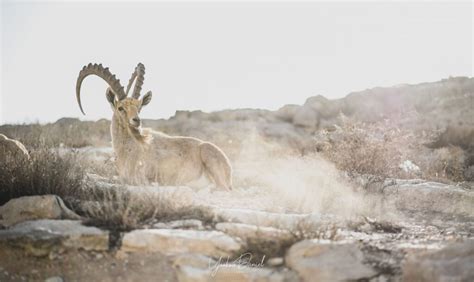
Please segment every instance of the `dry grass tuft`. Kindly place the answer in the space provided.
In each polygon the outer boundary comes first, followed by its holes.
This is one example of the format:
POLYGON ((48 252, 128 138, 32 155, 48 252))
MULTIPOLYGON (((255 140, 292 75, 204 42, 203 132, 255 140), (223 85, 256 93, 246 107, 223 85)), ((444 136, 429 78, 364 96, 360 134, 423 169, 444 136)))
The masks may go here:
POLYGON ((57 151, 46 148, 40 148, 30 151, 31 160, 9 158, 0 167, 0 204, 4 204, 10 199, 23 196, 53 194, 57 195, 63 198, 68 197, 79 197, 82 193, 82 189, 85 173, 83 167, 77 165, 78 161, 78 155, 71 153, 60 155, 57 151))

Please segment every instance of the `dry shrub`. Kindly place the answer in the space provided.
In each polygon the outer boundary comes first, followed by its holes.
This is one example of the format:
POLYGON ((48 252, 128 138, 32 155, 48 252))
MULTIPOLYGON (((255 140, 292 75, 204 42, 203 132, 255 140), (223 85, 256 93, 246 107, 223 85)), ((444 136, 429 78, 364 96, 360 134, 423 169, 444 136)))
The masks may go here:
POLYGON ((93 193, 97 201, 85 201, 80 204, 79 210, 81 214, 87 217, 86 223, 92 225, 114 230, 129 230, 137 228, 154 219, 159 210, 163 209, 164 202, 159 199, 145 195, 141 196, 134 195, 124 189, 106 190, 102 190, 96 189, 93 193))
POLYGON ((397 146, 400 144, 395 144, 394 136, 396 135, 396 130, 384 130, 373 125, 368 125, 361 123, 351 122, 345 118, 341 127, 333 135, 334 137, 329 139, 329 144, 323 152, 324 156, 331 161, 335 163, 337 168, 350 173, 361 174, 369 174, 387 177, 397 175, 399 171, 399 164, 401 163, 403 154, 400 150, 404 148, 397 146))
MULTIPOLYGON (((14 198, 37 195, 57 195, 63 199, 67 206, 79 214, 85 217, 85 221, 89 224, 113 230, 128 230, 142 227, 146 224, 155 221, 189 218, 195 218, 207 221, 212 221, 212 215, 204 209, 196 208, 182 208, 178 209, 168 200, 163 199, 157 194, 149 194, 143 191, 136 193, 119 184, 115 184, 107 177, 91 180, 90 176, 86 177, 87 171, 91 169, 81 155, 73 151, 52 149, 47 146, 30 150, 30 160, 15 158, 6 158, 5 162, 0 165, 0 205, 5 203, 14 198)), ((103 169, 110 174, 110 170, 103 169)))
POLYGON ((325 157, 336 164, 337 168, 355 174, 368 174, 382 177, 403 178, 421 178, 443 182, 458 181, 465 181, 464 171, 468 165, 465 151, 459 147, 452 146, 436 149, 431 149, 426 146, 434 132, 416 132, 398 127, 389 121, 367 124, 356 122, 344 118, 341 127, 334 132, 326 132, 328 142, 324 143, 322 152, 325 157), (401 163, 408 160, 419 167, 419 171, 405 171, 400 167, 401 163))
POLYGON ((0 167, 0 204, 6 203, 10 199, 23 196, 53 194, 63 197, 78 197, 82 192, 82 188, 85 173, 83 168, 77 165, 78 154, 70 153, 61 156, 57 151, 46 148, 40 148, 30 151, 30 160, 18 158, 8 158, 0 167))
POLYGON ((169 199, 165 199, 156 193, 148 193, 144 190, 132 193, 130 189, 118 184, 114 184, 109 178, 92 179, 86 176, 85 162, 77 153, 71 152, 66 153, 46 148, 42 148, 30 151, 31 160, 24 160, 9 158, 0 167, 0 204, 4 204, 11 199, 25 196, 54 194, 62 198, 68 207, 84 217, 87 224, 114 230, 129 230, 142 227, 152 222, 191 218, 200 219, 206 222, 213 222, 213 216, 207 209, 198 207, 178 207, 173 205, 169 199))
POLYGON ((116 166, 113 157, 108 158, 104 160, 98 160, 90 158, 84 157, 85 158, 81 158, 81 163, 83 167, 84 167, 87 173, 96 174, 102 177, 104 177, 110 180, 116 178, 118 178, 118 174, 116 166))
POLYGON ((159 194, 151 192, 148 193, 143 191, 137 192, 132 192, 126 188, 111 187, 113 189, 96 187, 90 190, 96 200, 94 201, 82 201, 75 210, 87 218, 86 224, 105 228, 110 230, 125 231, 140 228, 148 227, 157 222, 165 222, 173 220, 194 219, 198 219, 207 224, 214 224, 215 219, 211 209, 207 207, 175 205, 169 198, 163 197, 159 194))

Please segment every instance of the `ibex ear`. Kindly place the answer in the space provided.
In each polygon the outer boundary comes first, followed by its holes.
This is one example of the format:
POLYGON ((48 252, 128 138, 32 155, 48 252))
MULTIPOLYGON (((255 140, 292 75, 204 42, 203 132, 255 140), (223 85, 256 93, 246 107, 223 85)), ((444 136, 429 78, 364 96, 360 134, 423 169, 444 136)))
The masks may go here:
POLYGON ((114 109, 115 103, 115 95, 111 89, 112 88, 107 88, 106 95, 107 100, 111 105, 114 109))
POLYGON ((149 91, 142 97, 141 102, 141 106, 144 106, 151 102, 152 97, 152 93, 153 92, 149 91))

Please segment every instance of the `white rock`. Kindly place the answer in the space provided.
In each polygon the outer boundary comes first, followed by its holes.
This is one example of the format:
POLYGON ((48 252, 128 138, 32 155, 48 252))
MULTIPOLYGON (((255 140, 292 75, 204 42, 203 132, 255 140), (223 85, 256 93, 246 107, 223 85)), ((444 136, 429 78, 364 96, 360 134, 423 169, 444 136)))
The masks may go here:
POLYGON ((404 180, 392 179, 385 182, 382 191, 386 205, 394 205, 396 208, 429 213, 436 212, 455 214, 470 216, 474 216, 474 191, 467 191, 458 187, 451 185, 434 182, 428 182, 421 180, 404 180))
POLYGON ((225 221, 237 223, 242 223, 264 227, 273 227, 283 229, 292 230, 300 224, 302 220, 306 220, 308 217, 308 215, 302 214, 291 214, 275 213, 260 211, 245 209, 231 209, 215 208, 214 212, 216 219, 220 219, 225 221))
POLYGON ((319 242, 316 240, 306 240, 295 244, 289 249, 285 258, 287 266, 296 271, 304 281, 339 281, 356 280, 373 277, 376 273, 370 266, 363 264, 364 257, 362 252, 356 244, 339 244, 332 242, 319 242))
POLYGON ((463 242, 454 243, 440 250, 426 252, 412 255, 407 258, 403 264, 402 268, 403 274, 403 281, 474 281, 474 269, 473 265, 474 261, 474 240, 468 240, 463 242))
POLYGON ((239 237, 245 240, 251 239, 252 240, 260 239, 262 240, 279 241, 283 241, 292 239, 293 235, 289 231, 271 227, 265 227, 253 225, 238 223, 219 223, 214 227, 218 230, 235 237, 239 237))
POLYGON ((125 234, 122 241, 121 251, 128 252, 160 252, 168 255, 190 253, 194 253, 201 254, 213 257, 227 256, 231 256, 241 249, 241 244, 235 239, 221 232, 215 231, 201 231, 177 229, 143 229, 141 230, 135 230, 125 234))
POLYGON ((200 230, 204 228, 203 227, 202 221, 194 219, 187 219, 183 220, 178 220, 167 222, 159 222, 155 224, 153 224, 153 228, 166 229, 196 229, 200 230))
POLYGON ((399 167, 401 169, 405 172, 408 173, 416 173, 420 172, 420 168, 415 164, 411 161, 410 160, 406 160, 400 164, 399 167))
POLYGON ((0 245, 4 247, 19 247, 36 256, 44 256, 54 252, 62 252, 68 250, 77 250, 81 249, 91 251, 104 251, 108 250, 108 232, 99 229, 95 227, 91 227, 83 226, 80 221, 74 220, 37 220, 35 221, 28 221, 20 223, 8 229, 0 230, 0 245))
POLYGON ((267 260, 267 264, 270 266, 280 266, 284 264, 284 259, 281 257, 273 257, 275 258, 271 258, 267 260))
POLYGON ((61 278, 63 277, 57 276, 53 276, 55 277, 50 277, 44 280, 46 281, 43 282, 61 282, 65 281, 61 278))
POLYGON ((80 219, 80 217, 72 211, 66 207, 61 198, 55 195, 45 195, 41 196, 25 196, 20 198, 12 199, 2 206, 0 208, 0 226, 8 227, 23 221, 39 219, 80 219))
POLYGON ((218 281, 278 281, 299 281, 298 276, 292 271, 285 269, 276 270, 258 265, 253 266, 233 263, 233 260, 221 259, 215 260, 206 256, 196 255, 186 255, 173 258, 173 265, 176 270, 178 281, 182 282, 193 281, 191 282, 218 281))

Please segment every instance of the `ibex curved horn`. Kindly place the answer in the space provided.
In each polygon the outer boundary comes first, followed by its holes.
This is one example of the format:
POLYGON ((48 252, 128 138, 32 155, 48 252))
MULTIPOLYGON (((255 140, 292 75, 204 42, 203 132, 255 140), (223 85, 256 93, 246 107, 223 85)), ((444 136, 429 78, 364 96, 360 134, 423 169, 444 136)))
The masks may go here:
POLYGON ((108 84, 118 99, 121 100, 125 98, 126 96, 124 89, 119 80, 110 72, 108 68, 104 68, 101 64, 95 64, 89 63, 88 65, 83 67, 79 74, 76 85, 76 96, 78 104, 82 113, 85 115, 81 102, 80 93, 82 81, 88 76, 93 74, 98 76, 105 80, 108 84))
POLYGON ((132 94, 133 98, 137 99, 139 98, 143 83, 144 83, 145 67, 142 63, 138 63, 137 67, 136 67, 134 72, 133 72, 131 77, 127 86, 126 95, 128 96, 129 91, 136 77, 137 80, 135 84, 134 90, 132 94))

